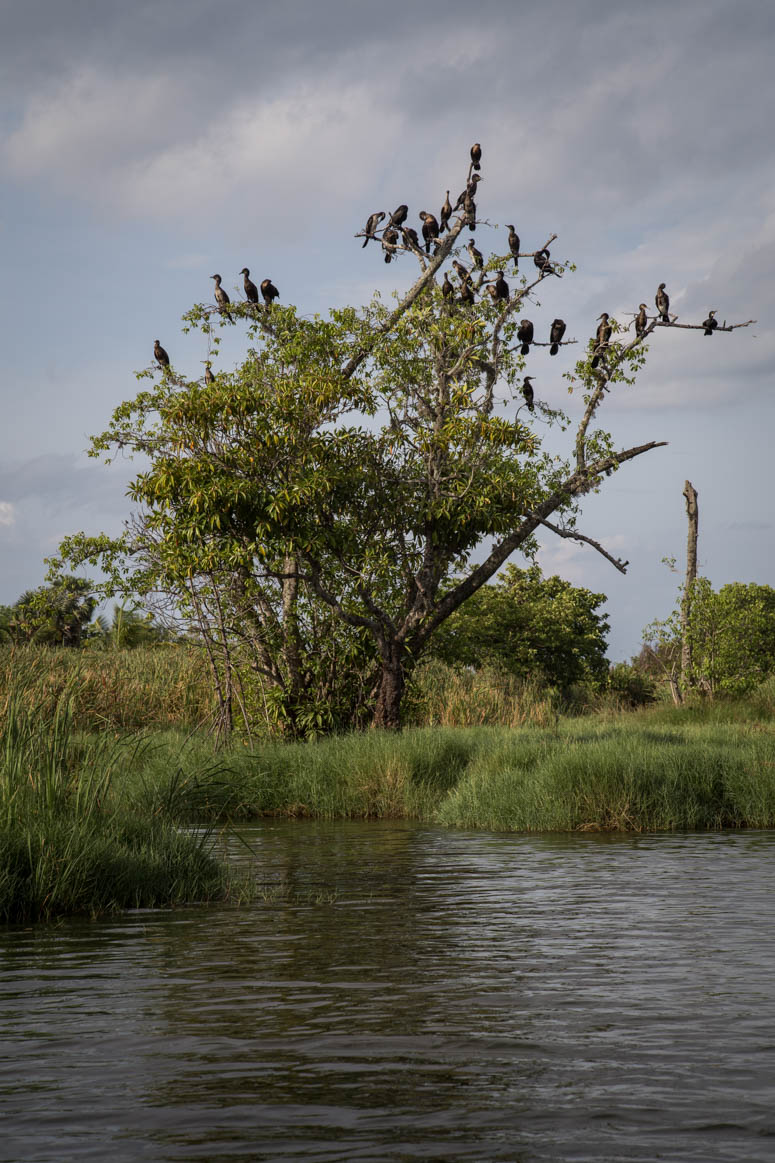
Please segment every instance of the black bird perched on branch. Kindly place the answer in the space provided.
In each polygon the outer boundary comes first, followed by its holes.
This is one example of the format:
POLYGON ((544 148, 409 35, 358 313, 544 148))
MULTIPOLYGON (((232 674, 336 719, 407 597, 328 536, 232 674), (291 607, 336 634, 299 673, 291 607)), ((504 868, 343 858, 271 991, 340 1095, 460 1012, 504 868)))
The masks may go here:
POLYGON ((385 263, 390 263, 396 251, 396 246, 399 236, 397 230, 390 228, 386 228, 382 237, 382 246, 385 253, 384 259, 385 263))
POLYGON ((155 338, 154 345, 154 355, 160 367, 164 368, 168 368, 170 364, 170 359, 165 349, 161 345, 159 340, 155 338))
POLYGON ((528 408, 530 412, 534 412, 534 393, 531 382, 532 378, 533 377, 527 376, 524 379, 522 387, 522 393, 528 408))
POLYGON ((560 318, 555 318, 550 329, 550 355, 554 356, 558 353, 559 347, 565 333, 566 325, 564 321, 560 318))
POLYGON ((403 227, 401 231, 404 244, 409 249, 414 248, 418 250, 420 249, 419 239, 416 231, 410 227, 403 227))
POLYGON ((230 320, 231 316, 227 308, 230 303, 230 298, 225 290, 221 286, 221 278, 220 274, 215 274, 209 277, 215 280, 215 286, 214 295, 218 309, 221 313, 225 313, 230 320))
POLYGON ((529 348, 534 338, 534 324, 528 319, 523 319, 517 331, 517 338, 521 344, 521 355, 526 356, 529 352, 529 348))
POLYGON ((426 254, 430 253, 430 248, 432 240, 437 240, 439 236, 439 225, 435 215, 425 211, 419 211, 419 217, 423 223, 422 229, 422 233, 425 244, 425 248, 426 254))
POLYGON ((704 329, 704 335, 712 335, 714 330, 718 327, 718 322, 715 318, 716 310, 714 309, 709 311, 709 316, 703 323, 704 329))
POLYGON ((460 301, 467 305, 472 305, 475 301, 474 293, 470 284, 467 280, 463 280, 461 286, 460 297, 460 301))
POLYGON ((258 303, 258 290, 256 286, 249 277, 249 269, 246 267, 239 272, 244 276, 243 284, 247 301, 251 303, 258 303))
POLYGON ((476 205, 473 198, 467 192, 463 204, 463 209, 469 230, 474 233, 476 224, 476 205))
POLYGON ((453 211, 449 198, 449 190, 447 190, 445 201, 441 208, 439 222, 441 231, 449 230, 449 226, 448 224, 453 211))
POLYGON ((648 325, 647 306, 644 302, 639 305, 639 312, 635 318, 635 326, 636 336, 640 338, 644 335, 648 325))
POLYGON ((470 278, 470 271, 465 266, 457 260, 454 260, 452 265, 461 279, 462 282, 467 282, 470 278))
POLYGON ((481 145, 477 142, 471 147, 470 154, 474 170, 479 171, 481 167, 480 165, 482 153, 481 145))
POLYGON ((458 196, 454 209, 457 210, 464 206, 466 197, 475 198, 478 184, 482 179, 478 174, 473 174, 466 187, 458 196))
POLYGON ((366 247, 370 239, 374 238, 374 232, 377 228, 379 224, 385 217, 385 212, 376 212, 369 215, 365 228, 366 237, 362 246, 362 249, 366 247))
POLYGON ((400 227, 405 221, 408 215, 408 206, 405 204, 401 204, 391 215, 388 225, 391 227, 400 227))
POLYGON ((466 248, 475 267, 479 269, 483 269, 483 255, 476 247, 472 239, 468 244, 466 248))
POLYGON ((445 272, 444 280, 441 288, 443 297, 447 299, 454 294, 454 286, 449 277, 449 273, 445 272))
POLYGON ((497 270, 497 278, 493 285, 495 301, 508 301, 509 297, 509 287, 504 277, 504 272, 501 270, 497 270))
POLYGON ((669 297, 665 289, 666 283, 660 283, 658 289, 655 299, 656 306, 661 318, 661 322, 670 323, 669 312, 669 297))
POLYGON ((605 312, 598 317, 600 321, 596 336, 596 345, 591 365, 594 368, 598 366, 601 355, 606 351, 612 332, 612 328, 609 322, 609 314, 605 312))
POLYGON ((206 366, 204 375, 205 385, 212 385, 215 381, 215 377, 211 370, 210 361, 206 361, 206 366))
POLYGON ((272 282, 270 278, 265 278, 260 285, 260 290, 266 306, 271 306, 274 299, 279 298, 279 292, 272 282))
POLYGON ((509 230, 509 234, 508 239, 510 252, 514 260, 514 269, 518 271, 518 260, 520 249, 520 239, 513 225, 506 224, 509 230))
POLYGON ((557 274, 549 260, 550 256, 550 252, 546 247, 536 252, 534 259, 534 264, 544 275, 553 274, 557 274))

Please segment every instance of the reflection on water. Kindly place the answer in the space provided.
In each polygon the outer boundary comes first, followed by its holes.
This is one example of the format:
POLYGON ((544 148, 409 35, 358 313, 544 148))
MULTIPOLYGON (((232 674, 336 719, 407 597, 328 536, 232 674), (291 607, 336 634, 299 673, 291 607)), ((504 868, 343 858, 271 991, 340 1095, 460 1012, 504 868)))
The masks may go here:
POLYGON ((68 1160, 526 1160, 772 1160, 775 1156, 775 832, 677 836, 527 837, 442 831, 416 825, 269 823, 247 831, 261 879, 284 882, 303 904, 269 903, 247 909, 133 913, 108 922, 79 922, 0 933, 0 1159, 40 1163, 68 1160))

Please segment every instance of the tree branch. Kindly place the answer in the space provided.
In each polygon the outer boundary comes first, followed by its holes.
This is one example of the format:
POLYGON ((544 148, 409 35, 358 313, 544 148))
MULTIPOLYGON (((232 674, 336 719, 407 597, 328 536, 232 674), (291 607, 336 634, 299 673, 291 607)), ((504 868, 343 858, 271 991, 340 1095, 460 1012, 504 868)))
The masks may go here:
POLYGON ((626 568, 629 563, 628 561, 623 562, 609 554, 599 542, 576 531, 565 529, 555 525, 547 520, 539 518, 540 523, 562 538, 572 539, 589 544, 595 548, 598 552, 614 565, 621 573, 626 574, 626 568))

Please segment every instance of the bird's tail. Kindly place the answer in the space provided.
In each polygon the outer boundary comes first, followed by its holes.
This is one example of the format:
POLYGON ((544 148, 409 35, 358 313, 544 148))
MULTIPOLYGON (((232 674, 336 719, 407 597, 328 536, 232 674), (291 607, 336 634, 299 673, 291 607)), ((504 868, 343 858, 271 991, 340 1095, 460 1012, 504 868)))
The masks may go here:
POLYGON ((552 343, 550 350, 550 355, 555 356, 558 352, 559 348, 557 343, 552 343))
POLYGON ((525 355, 529 354, 529 350, 530 346, 528 342, 524 342, 521 347, 521 355, 525 356, 525 355))

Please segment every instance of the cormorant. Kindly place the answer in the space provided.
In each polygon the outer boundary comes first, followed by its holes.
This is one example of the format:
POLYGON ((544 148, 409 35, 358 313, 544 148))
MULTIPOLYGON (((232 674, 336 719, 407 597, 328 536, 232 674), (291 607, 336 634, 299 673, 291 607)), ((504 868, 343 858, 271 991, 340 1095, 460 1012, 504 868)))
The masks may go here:
POLYGON ((550 252, 546 247, 536 252, 534 259, 534 265, 544 274, 554 274, 556 273, 549 261, 550 256, 550 252))
POLYGON ((669 297, 665 289, 666 283, 660 283, 658 289, 655 299, 657 309, 661 317, 661 321, 665 323, 670 323, 669 312, 669 297))
POLYGON ((716 310, 714 309, 709 311, 709 316, 703 323, 705 336, 712 335, 714 330, 718 327, 718 322, 715 318, 716 310))
POLYGON ((210 362, 206 360, 206 369, 204 375, 205 385, 212 385, 215 381, 215 377, 211 370, 210 362))
POLYGON ((214 297, 219 311, 226 314, 228 318, 231 318, 229 311, 227 309, 230 303, 230 299, 227 293, 221 286, 221 278, 220 274, 215 274, 209 277, 215 280, 215 284, 214 297))
POLYGON ((244 276, 244 289, 247 301, 251 303, 258 303, 258 290, 256 286, 249 277, 249 269, 246 267, 239 272, 244 276))
POLYGON ((522 389, 522 393, 528 408, 530 412, 534 412, 534 393, 531 382, 532 377, 526 376, 523 381, 522 389))
POLYGON ((470 271, 465 266, 457 260, 454 260, 452 265, 460 277, 462 282, 467 282, 470 278, 470 271))
POLYGON ((159 340, 155 338, 154 345, 154 355, 160 367, 164 368, 169 367, 170 363, 169 357, 165 349, 161 345, 159 340))
POLYGON ((479 269, 483 269, 483 255, 476 247, 472 239, 467 245, 467 250, 475 267, 479 269))
POLYGON ((448 272, 445 272, 444 280, 441 288, 443 297, 447 299, 454 294, 454 286, 449 277, 448 272))
POLYGON ((385 212, 376 212, 369 215, 365 228, 366 236, 362 248, 365 248, 369 240, 374 237, 374 232, 380 223, 385 217, 385 212))
POLYGON ((446 198, 440 212, 439 222, 441 231, 449 229, 448 223, 453 211, 449 198, 449 189, 446 192, 446 198))
POLYGON ((465 280, 462 281, 460 295, 460 301, 468 305, 472 305, 475 301, 474 293, 469 282, 465 280))
POLYGON ((474 170, 479 171, 481 167, 480 164, 482 153, 481 145, 477 142, 471 147, 470 154, 474 170))
POLYGON ((517 331, 517 338, 521 344, 521 355, 526 356, 529 352, 529 348, 534 338, 534 324, 528 319, 523 319, 517 331))
POLYGON ((635 318, 635 328, 637 337, 642 337, 645 333, 648 323, 647 310, 647 306, 644 302, 639 305, 639 312, 635 318))
POLYGON ((501 270, 497 270, 497 279, 493 285, 495 294, 493 298, 497 301, 508 301, 509 297, 509 287, 504 277, 504 272, 501 270))
POLYGON ((510 252, 514 260, 514 269, 518 271, 518 260, 520 249, 520 239, 513 225, 506 224, 509 230, 508 240, 510 252))
POLYGON ((423 224, 422 229, 422 233, 425 244, 425 248, 426 254, 430 253, 431 240, 437 240, 439 236, 439 225, 435 215, 425 211, 420 211, 419 216, 423 224))
POLYGON ((467 196, 471 198, 475 197, 478 184, 482 179, 478 174, 473 174, 467 184, 465 189, 460 193, 453 210, 459 210, 463 205, 467 196))
POLYGON ((566 325, 564 321, 560 318, 555 318, 550 329, 550 355, 554 356, 558 353, 559 347, 565 333, 566 325))
POLYGON ((600 321, 596 334, 596 345, 591 365, 594 368, 598 366, 600 357, 606 350, 612 334, 612 328, 609 322, 609 316, 607 312, 603 312, 598 318, 600 321))
POLYGON ((384 260, 386 264, 391 262, 396 250, 396 245, 399 236, 397 230, 390 228, 386 228, 383 233, 382 240, 382 246, 385 253, 384 260))
POLYGON ((463 209, 470 232, 474 233, 476 224, 476 205, 474 199, 466 192, 463 204, 463 209))
POLYGON ((274 299, 279 297, 279 292, 272 282, 270 278, 265 278, 260 285, 260 290, 266 306, 271 306, 274 299))
POLYGON ((408 215, 408 206, 405 204, 401 204, 391 215, 388 225, 392 227, 400 227, 405 221, 408 215))
POLYGON ((414 248, 418 250, 420 249, 419 239, 416 230, 410 227, 409 228, 403 227, 401 231, 404 243, 407 248, 414 248))

